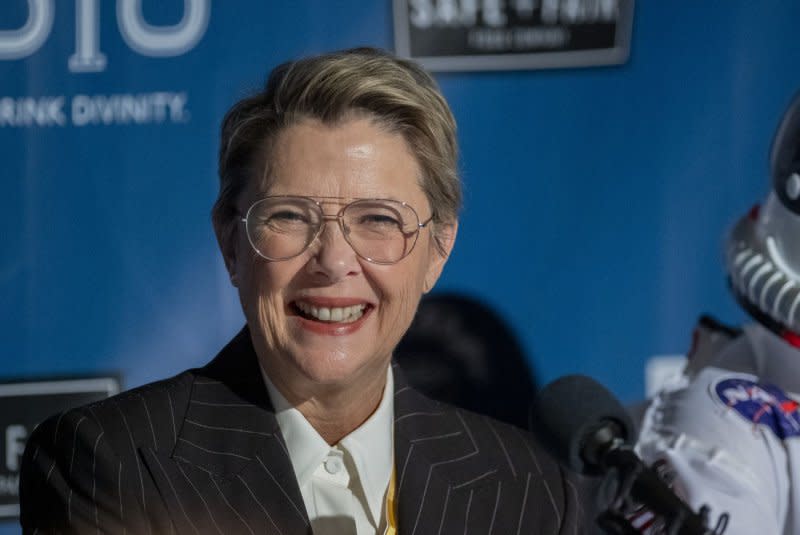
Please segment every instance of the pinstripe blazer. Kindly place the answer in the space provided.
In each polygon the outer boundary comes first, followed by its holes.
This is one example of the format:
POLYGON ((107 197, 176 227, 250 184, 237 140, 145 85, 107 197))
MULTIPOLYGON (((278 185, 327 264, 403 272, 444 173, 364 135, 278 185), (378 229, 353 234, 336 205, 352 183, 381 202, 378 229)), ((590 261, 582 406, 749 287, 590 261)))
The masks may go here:
MULTIPOLYGON (((20 489, 22 526, 25 533, 73 532, 86 533, 196 533, 309 534, 311 529, 289 457, 262 380, 247 328, 243 329, 208 365, 48 419, 31 435, 23 460, 20 489)), ((494 420, 432 401, 409 387, 396 369, 395 414, 395 454, 400 534, 407 535, 466 533, 481 534, 581 534, 579 504, 575 487, 527 433, 494 420)))

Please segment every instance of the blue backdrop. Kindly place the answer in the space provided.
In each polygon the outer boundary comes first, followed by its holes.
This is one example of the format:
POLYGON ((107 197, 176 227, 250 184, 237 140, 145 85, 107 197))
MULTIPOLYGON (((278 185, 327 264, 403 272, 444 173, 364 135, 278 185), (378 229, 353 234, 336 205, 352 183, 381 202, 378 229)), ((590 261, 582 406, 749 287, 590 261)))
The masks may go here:
MULTIPOLYGON (((722 236, 731 223, 767 192, 767 152, 775 126, 800 82, 799 2, 658 2, 642 0, 635 6, 630 61, 617 67, 541 71, 445 74, 437 76, 458 120, 466 198, 458 241, 439 288, 475 294, 497 308, 520 334, 542 381, 576 370, 599 378, 627 402, 643 396, 643 362, 652 354, 685 352, 697 314, 707 311, 734 323, 744 318, 727 292, 721 262, 722 236)), ((0 328, 4 378, 119 371, 127 388, 206 362, 244 322, 215 245, 208 214, 216 193, 217 126, 231 103, 260 86, 271 66, 291 57, 363 44, 392 48, 390 1, 195 2, 191 21, 182 0, 143 0, 139 19, 123 10, 138 2, 57 1, 49 30, 21 45, 21 31, 46 1, 9 0, 0 4, 0 174, 5 195, 0 196, 0 328), (171 27, 174 39, 158 41, 157 27, 171 27), (161 48, 148 49, 143 44, 148 30, 161 48)), ((47 30, 46 12, 38 22, 47 30)))

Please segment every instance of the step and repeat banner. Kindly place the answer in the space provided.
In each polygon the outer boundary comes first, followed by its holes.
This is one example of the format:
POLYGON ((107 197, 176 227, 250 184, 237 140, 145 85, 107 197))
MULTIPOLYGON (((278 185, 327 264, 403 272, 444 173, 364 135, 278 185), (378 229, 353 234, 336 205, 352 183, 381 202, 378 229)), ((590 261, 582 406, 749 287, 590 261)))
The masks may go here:
MULTIPOLYGON (((2 204, 3 243, 1 261, 3 365, 0 375, 0 519, 7 519, 10 531, 18 513, 18 472, 25 441, 35 426, 50 414, 111 395, 151 374, 164 374, 174 354, 178 363, 189 355, 179 346, 197 346, 173 329, 188 329, 186 322, 168 320, 167 302, 190 297, 194 284, 213 284, 216 268, 206 234, 208 203, 214 192, 215 98, 222 97, 213 86, 213 47, 198 51, 209 30, 213 7, 210 0, 178 2, 13 0, 0 5, 0 138, 4 194, 2 204), (167 347, 153 347, 136 358, 123 347, 151 337, 172 340, 167 347), (185 283, 190 262, 197 262, 204 274, 185 283), (177 246, 178 257, 167 251, 177 246)), ((209 298, 198 294, 196 305, 211 309, 209 298)))
POLYGON ((444 290, 475 297, 495 309, 518 335, 540 382, 572 371, 593 374, 628 402, 644 396, 644 366, 649 355, 682 353, 688 347, 692 322, 705 311, 736 323, 744 318, 727 293, 720 255, 723 234, 736 217, 767 192, 766 154, 777 119, 800 83, 794 21, 800 20, 800 5, 787 1, 758 7, 744 0, 719 5, 608 0, 295 0, 5 0, 0 3, 0 338, 0 517, 8 519, 0 533, 16 533, 16 472, 25 438, 43 415, 204 364, 244 324, 237 299, 217 250, 209 213, 217 191, 216 162, 220 119, 234 102, 261 86, 271 68, 289 58, 360 45, 383 47, 416 59, 434 71, 459 123, 465 196, 459 240, 439 286, 444 290))

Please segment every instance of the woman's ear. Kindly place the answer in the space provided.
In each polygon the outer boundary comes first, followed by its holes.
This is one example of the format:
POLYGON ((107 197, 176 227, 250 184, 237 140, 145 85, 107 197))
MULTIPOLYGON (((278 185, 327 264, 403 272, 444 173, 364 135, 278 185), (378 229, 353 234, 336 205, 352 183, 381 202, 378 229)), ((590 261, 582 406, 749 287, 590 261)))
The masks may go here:
POLYGON ((236 245, 238 238, 238 226, 235 222, 227 222, 223 224, 215 224, 214 229, 217 240, 223 259, 226 268, 233 286, 238 287, 239 280, 237 270, 238 264, 236 254, 237 249, 236 245))
POLYGON ((423 287, 423 292, 428 293, 435 285, 443 270, 445 264, 450 255, 454 245, 458 229, 458 221, 451 223, 438 223, 431 229, 433 232, 429 263, 423 287))

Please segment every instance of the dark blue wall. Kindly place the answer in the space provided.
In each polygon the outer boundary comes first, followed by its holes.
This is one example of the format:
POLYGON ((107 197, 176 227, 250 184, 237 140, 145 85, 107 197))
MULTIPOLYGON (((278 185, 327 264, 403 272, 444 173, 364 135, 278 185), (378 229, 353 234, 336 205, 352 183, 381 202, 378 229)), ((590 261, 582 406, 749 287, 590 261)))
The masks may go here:
MULTIPOLYGON (((596 376, 627 401, 643 395, 643 363, 651 354, 685 352, 694 320, 704 310, 734 323, 744 318, 728 294, 721 265, 722 236, 731 223, 767 192, 767 150, 780 114, 800 85, 799 2, 659 2, 641 0, 635 7, 630 60, 623 66, 547 71, 447 74, 438 77, 459 121, 466 198, 459 239, 440 288, 473 293, 498 308, 520 334, 542 381, 576 370, 596 376)), ((205 362, 242 324, 238 303, 219 259, 208 215, 216 193, 217 128, 224 111, 238 98, 260 85, 270 66, 293 56, 364 44, 392 48, 390 2, 308 0, 214 2, 207 30, 196 47, 176 58, 152 58, 135 53, 122 41, 112 3, 101 1, 100 40, 109 64, 101 73, 74 73, 67 69, 75 38, 74 3, 58 1, 51 36, 33 56, 0 62, 0 97, 65 96, 66 106, 75 95, 165 92, 185 93, 188 100, 183 118, 147 125, 0 127, 0 177, 6 194, 0 196, 0 328, 4 377, 13 377, 117 370, 131 387, 205 362)), ((146 1, 144 15, 151 24, 173 24, 181 18, 183 1, 146 1)), ((0 4, 0 29, 18 28, 26 19, 26 1, 12 0, 0 4)))

